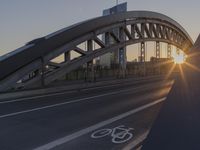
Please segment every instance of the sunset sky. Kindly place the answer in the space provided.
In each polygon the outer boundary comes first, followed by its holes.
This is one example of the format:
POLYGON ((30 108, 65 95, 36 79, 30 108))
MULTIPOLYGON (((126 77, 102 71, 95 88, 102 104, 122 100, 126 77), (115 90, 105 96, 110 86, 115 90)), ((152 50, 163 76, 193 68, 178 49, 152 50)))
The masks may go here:
MULTIPOLYGON (((24 44, 33 39, 47 35, 55 31, 86 19, 97 17, 102 15, 102 10, 110 7, 114 6, 116 2, 115 0, 1 0, 0 3, 0 55, 2 55, 24 45, 24 44)), ((195 41, 199 33, 200 23, 199 15, 200 13, 200 1, 198 0, 156 0, 119 0, 119 3, 128 2, 128 10, 144 10, 155 11, 166 15, 172 18, 181 24, 188 32, 191 36, 194 41, 195 41)))

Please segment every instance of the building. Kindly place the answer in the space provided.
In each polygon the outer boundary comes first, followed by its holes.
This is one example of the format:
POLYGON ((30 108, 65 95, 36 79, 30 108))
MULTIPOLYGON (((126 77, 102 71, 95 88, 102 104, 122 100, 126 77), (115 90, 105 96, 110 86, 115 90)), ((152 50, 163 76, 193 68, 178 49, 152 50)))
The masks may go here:
MULTIPOLYGON (((112 64, 118 64, 122 65, 126 64, 126 59, 127 61, 126 54, 126 48, 122 48, 120 49, 119 49, 111 53, 108 53, 104 55, 99 58, 99 64, 104 67, 106 66, 106 67, 110 68, 112 64)), ((103 10, 103 16, 109 15, 122 12, 126 12, 127 10, 127 3, 123 3, 118 5, 117 5, 111 8, 110 8, 103 10)), ((114 33, 118 36, 119 36, 119 30, 117 29, 113 31, 115 32, 114 33)), ((103 34, 102 39, 105 43, 108 41, 105 41, 105 35, 104 36, 103 34)), ((111 43, 115 41, 109 41, 111 43)))

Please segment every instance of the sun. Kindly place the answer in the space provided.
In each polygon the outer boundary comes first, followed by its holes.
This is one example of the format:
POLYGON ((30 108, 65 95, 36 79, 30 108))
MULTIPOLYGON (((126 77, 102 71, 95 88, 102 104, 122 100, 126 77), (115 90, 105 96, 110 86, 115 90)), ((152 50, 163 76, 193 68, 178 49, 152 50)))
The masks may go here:
POLYGON ((174 62, 174 63, 179 64, 183 64, 185 61, 185 56, 182 54, 177 54, 173 56, 174 62))

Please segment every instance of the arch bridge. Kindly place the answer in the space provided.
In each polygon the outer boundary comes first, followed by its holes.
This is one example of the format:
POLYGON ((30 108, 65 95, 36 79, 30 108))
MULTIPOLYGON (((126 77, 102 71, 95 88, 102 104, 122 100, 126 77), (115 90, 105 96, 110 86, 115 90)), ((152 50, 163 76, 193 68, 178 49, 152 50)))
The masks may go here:
POLYGON ((150 41, 156 41, 156 57, 160 58, 159 46, 159 42, 163 42, 168 43, 168 54, 170 57, 170 44, 182 49, 186 54, 193 45, 193 42, 191 38, 182 26, 172 19, 162 14, 146 11, 131 11, 128 12, 95 18, 73 25, 41 38, 29 42, 24 46, 12 52, 0 57, 0 67, 1 71, 0 76, 0 91, 4 91, 10 89, 15 88, 19 85, 28 86, 39 84, 46 85, 84 64, 91 62, 93 59, 105 54, 135 43, 141 43, 141 61, 145 61, 145 42, 150 41), (65 56, 65 61, 61 63, 52 62, 52 60, 62 54, 65 56), (74 51, 81 56, 73 60, 70 56, 70 52, 74 51), (85 43, 86 50, 79 46, 82 43, 85 43), (102 36, 104 36, 104 40, 102 40, 102 36))

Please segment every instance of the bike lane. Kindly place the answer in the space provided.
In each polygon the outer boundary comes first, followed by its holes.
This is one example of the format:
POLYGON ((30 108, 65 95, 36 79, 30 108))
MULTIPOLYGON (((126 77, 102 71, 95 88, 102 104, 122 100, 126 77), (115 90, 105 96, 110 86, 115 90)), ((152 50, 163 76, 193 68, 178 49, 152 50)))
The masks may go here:
POLYGON ((162 105, 162 103, 158 103, 158 104, 129 116, 97 129, 94 131, 90 132, 63 144, 59 146, 54 147, 53 150, 64 150, 68 149, 75 150, 94 150, 92 149, 99 150, 113 150, 130 149, 134 147, 141 142, 141 138, 145 138, 147 133, 151 127, 151 126, 157 115, 162 105))

